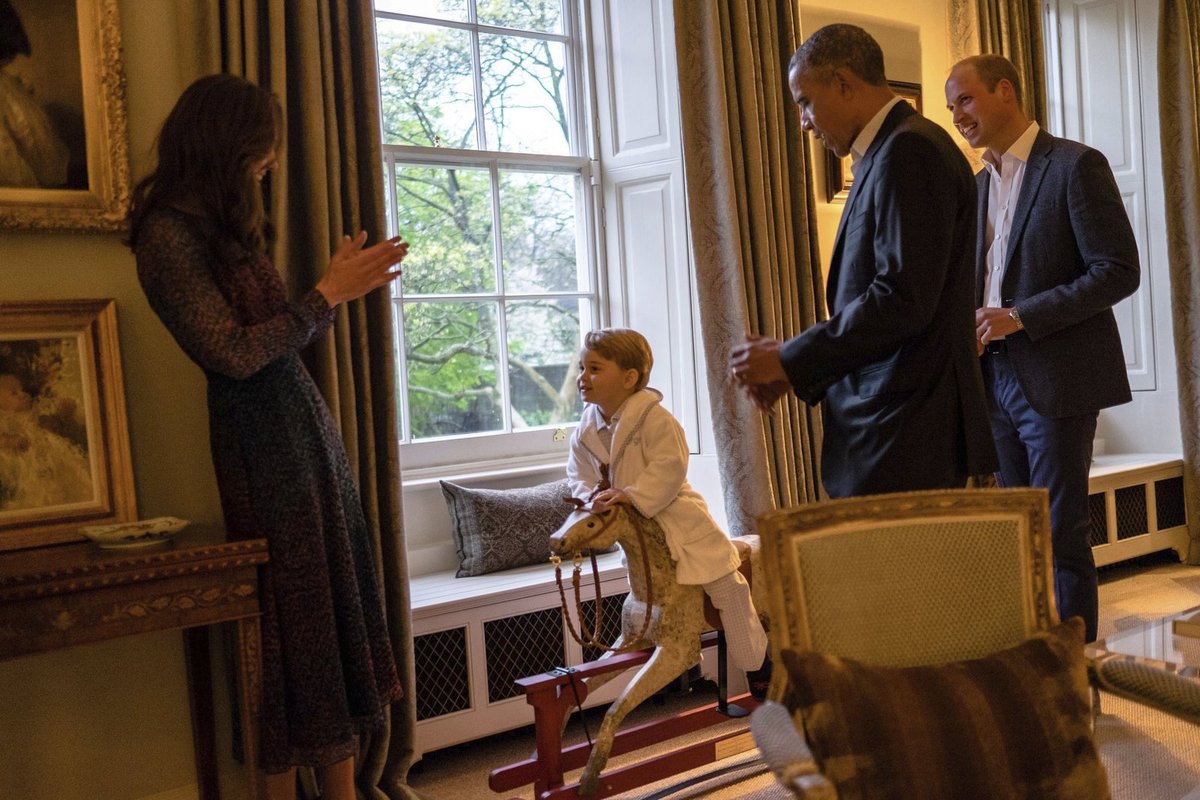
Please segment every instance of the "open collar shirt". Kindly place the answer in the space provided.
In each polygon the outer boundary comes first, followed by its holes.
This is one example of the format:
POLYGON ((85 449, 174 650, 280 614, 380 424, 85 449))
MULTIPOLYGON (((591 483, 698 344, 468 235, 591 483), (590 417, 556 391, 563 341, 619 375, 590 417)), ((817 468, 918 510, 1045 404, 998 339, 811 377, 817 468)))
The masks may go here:
POLYGON ((855 138, 851 146, 851 173, 854 174, 858 165, 869 149, 888 114, 895 105, 904 101, 899 97, 895 97, 885 104, 864 127, 855 138))
POLYGON ((986 255, 983 303, 985 307, 999 308, 1004 306, 1001 292, 1008 252, 1010 230, 1014 211, 1019 197, 1027 163, 1039 129, 1034 121, 997 161, 988 150, 983 156, 984 165, 990 174, 985 236, 988 242, 986 255))

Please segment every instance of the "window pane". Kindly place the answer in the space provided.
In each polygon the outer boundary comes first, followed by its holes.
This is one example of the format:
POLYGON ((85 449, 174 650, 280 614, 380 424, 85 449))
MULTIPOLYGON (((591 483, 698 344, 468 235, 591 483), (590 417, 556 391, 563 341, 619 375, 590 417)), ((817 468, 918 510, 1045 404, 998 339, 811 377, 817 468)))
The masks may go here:
POLYGON ((478 19, 480 23, 523 30, 530 30, 551 33, 560 33, 562 28, 562 15, 561 0, 526 0, 522 2, 513 2, 513 0, 478 0, 478 19))
POLYGON ((497 305, 491 302, 405 302, 403 308, 403 339, 407 368, 407 394, 412 439, 500 430, 503 426, 498 369, 499 359, 497 305))
POLYGON ((383 141, 388 144, 474 149, 478 147, 469 36, 466 31, 395 20, 379 19, 377 30, 379 53, 383 141))
POLYGON ((513 172, 502 172, 500 178, 501 229, 504 246, 504 279, 506 292, 561 291, 576 291, 587 287, 587 276, 578 266, 585 261, 578 257, 576 228, 579 214, 576 192, 580 180, 577 174, 513 172))
MULTIPOLYGON (((375 0, 375 8, 380 11, 458 21, 468 21, 467 0, 375 0)), ((506 4, 510 0, 503 0, 506 4)))
POLYGON ((488 170, 459 167, 431 167, 408 165, 396 165, 398 222, 396 230, 410 242, 411 249, 403 265, 402 291, 404 295, 491 292, 495 290, 494 255, 490 174, 488 170))
POLYGON ((494 150, 562 155, 570 153, 568 104, 564 46, 553 42, 514 36, 480 35, 480 46, 484 105, 486 148, 494 150))
POLYGON ((514 427, 521 427, 570 423, 579 420, 582 407, 575 382, 577 377, 582 325, 591 328, 589 302, 573 299, 512 302, 507 307, 507 326, 509 345, 509 376, 512 398, 514 427))

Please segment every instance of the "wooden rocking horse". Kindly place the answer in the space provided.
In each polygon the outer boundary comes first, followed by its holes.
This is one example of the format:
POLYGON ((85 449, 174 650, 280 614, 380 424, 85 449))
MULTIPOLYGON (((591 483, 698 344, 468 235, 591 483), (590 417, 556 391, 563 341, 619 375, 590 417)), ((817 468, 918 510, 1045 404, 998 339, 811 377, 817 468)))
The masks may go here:
MULTIPOLYGON (((580 631, 571 623, 566 592, 558 575, 565 622, 578 642, 607 651, 595 661, 516 681, 535 710, 536 757, 495 769, 488 778, 491 789, 501 793, 533 782, 536 800, 584 797, 605 798, 739 752, 728 740, 749 735, 739 730, 649 760, 601 774, 610 756, 629 752, 747 714, 759 704, 749 693, 733 698, 725 697, 726 667, 718 613, 707 602, 701 585, 679 585, 661 526, 624 503, 594 513, 577 501, 577 509, 550 539, 557 574, 559 556, 573 556, 575 565, 574 594, 580 631), (601 551, 616 542, 624 549, 631 588, 622 608, 621 634, 610 647, 599 641, 600 619, 588 631, 580 614, 579 577, 582 550, 601 551), (719 643, 719 701, 625 731, 616 730, 629 712, 699 661, 701 647, 719 643), (585 743, 563 749, 561 736, 572 706, 581 706, 585 696, 636 665, 643 666, 607 710, 593 745, 585 743), (563 774, 584 765, 579 784, 564 785, 563 774)), ((742 558, 742 573, 750 579, 752 555, 757 555, 757 535, 733 540, 742 558)), ((602 609, 597 584, 596 611, 602 609)))

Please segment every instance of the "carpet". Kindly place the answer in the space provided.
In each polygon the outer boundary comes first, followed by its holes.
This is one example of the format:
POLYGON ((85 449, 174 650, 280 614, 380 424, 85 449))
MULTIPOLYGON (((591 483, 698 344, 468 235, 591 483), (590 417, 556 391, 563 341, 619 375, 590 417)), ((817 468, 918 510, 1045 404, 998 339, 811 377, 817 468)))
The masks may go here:
POLYGON ((1200 796, 1200 728, 1166 714, 1106 693, 1101 694, 1101 713, 1095 722, 1095 736, 1109 780, 1113 800, 1197 800, 1200 796))

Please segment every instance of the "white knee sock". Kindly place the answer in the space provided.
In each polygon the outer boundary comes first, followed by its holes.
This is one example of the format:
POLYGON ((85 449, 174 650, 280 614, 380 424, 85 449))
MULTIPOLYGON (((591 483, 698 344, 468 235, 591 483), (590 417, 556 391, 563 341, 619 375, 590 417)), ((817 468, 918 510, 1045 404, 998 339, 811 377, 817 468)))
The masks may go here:
POLYGON ((760 667, 765 657, 768 639, 753 605, 749 586, 744 577, 737 571, 733 571, 714 581, 704 584, 703 588, 720 614, 731 661, 738 669, 753 670, 760 667))

